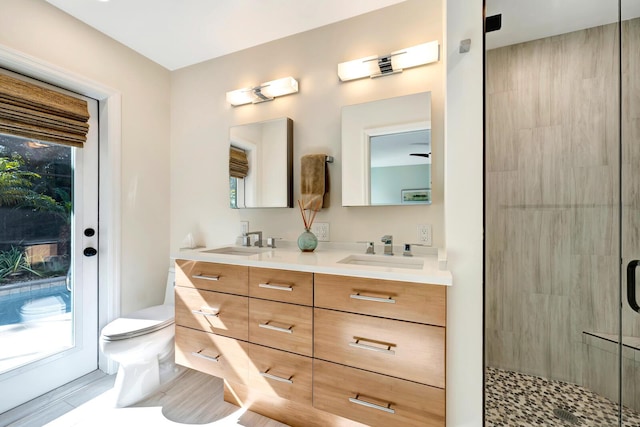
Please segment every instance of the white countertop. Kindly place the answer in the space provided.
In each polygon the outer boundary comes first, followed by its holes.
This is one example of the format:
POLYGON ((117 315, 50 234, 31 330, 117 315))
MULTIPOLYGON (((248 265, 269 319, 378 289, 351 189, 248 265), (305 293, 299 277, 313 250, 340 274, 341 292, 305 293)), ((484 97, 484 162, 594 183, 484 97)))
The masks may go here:
POLYGON ((300 251, 294 243, 278 241, 275 249, 261 248, 259 253, 242 255, 213 253, 207 251, 231 247, 243 249, 235 244, 203 248, 183 249, 173 255, 172 258, 269 268, 273 268, 378 279, 385 279, 427 284, 452 285, 452 275, 446 268, 446 252, 433 248, 413 248, 414 257, 403 257, 401 247, 394 246, 394 256, 377 255, 364 255, 364 246, 360 245, 355 247, 345 244, 320 242, 314 252, 306 253, 300 251), (368 263, 391 263, 392 266, 364 265, 338 262, 348 257, 355 258, 355 262, 368 263), (404 263, 414 263, 423 261, 422 268, 410 268, 398 267, 404 263))

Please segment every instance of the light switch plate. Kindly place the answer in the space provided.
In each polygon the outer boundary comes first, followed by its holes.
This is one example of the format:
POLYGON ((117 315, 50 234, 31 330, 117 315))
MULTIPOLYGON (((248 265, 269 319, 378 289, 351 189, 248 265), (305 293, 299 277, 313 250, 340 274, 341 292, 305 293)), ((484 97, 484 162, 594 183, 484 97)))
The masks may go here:
POLYGON ((329 223, 326 223, 314 222, 311 227, 311 231, 318 239, 318 241, 328 241, 330 240, 329 229, 329 223))
POLYGON ((417 229, 417 234, 418 242, 427 246, 432 246, 432 230, 430 224, 418 224, 417 229))
POLYGON ((249 221, 241 221, 241 232, 243 235, 249 232, 249 221))

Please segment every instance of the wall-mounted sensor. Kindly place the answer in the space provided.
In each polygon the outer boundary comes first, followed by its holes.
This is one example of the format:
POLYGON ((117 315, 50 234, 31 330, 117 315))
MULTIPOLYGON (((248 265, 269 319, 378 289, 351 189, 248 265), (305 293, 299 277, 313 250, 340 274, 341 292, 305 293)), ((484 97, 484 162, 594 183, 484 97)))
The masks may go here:
POLYGON ((500 30, 501 29, 502 19, 501 21, 502 16, 501 14, 497 14, 497 15, 490 16, 485 18, 485 33, 487 33, 500 30))
POLYGON ((460 42, 459 53, 466 53, 470 51, 471 39, 465 39, 460 42))

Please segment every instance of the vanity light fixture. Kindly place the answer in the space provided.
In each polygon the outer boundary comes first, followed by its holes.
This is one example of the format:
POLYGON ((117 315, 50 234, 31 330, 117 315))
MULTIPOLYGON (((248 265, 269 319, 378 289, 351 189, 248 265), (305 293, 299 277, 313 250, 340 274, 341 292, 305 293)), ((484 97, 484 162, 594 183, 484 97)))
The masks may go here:
POLYGON ((427 64, 439 61, 439 45, 438 41, 432 41, 396 51, 386 55, 380 56, 370 56, 338 64, 338 74, 341 81, 345 81, 369 77, 374 78, 402 72, 404 69, 427 64))
POLYGON ((292 76, 283 78, 267 82, 254 87, 244 88, 232 91, 226 93, 227 102, 234 106, 238 106, 250 103, 259 103, 273 100, 276 97, 282 96, 298 92, 298 83, 292 76))

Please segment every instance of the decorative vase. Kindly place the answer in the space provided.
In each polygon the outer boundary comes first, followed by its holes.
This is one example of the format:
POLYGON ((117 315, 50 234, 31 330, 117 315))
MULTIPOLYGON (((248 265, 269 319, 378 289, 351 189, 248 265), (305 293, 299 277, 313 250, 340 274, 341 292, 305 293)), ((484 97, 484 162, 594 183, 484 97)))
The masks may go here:
POLYGON ((303 252, 313 252, 317 246, 318 240, 316 236, 307 228, 299 237, 297 241, 299 249, 303 252))

